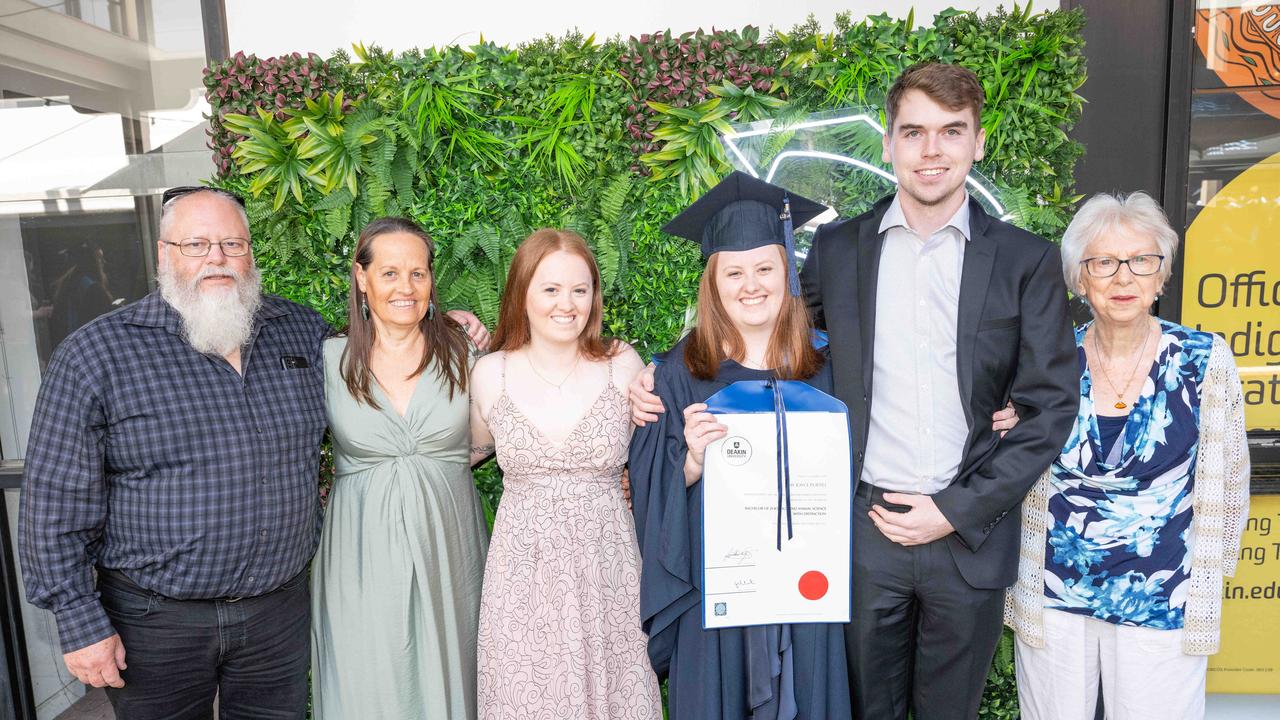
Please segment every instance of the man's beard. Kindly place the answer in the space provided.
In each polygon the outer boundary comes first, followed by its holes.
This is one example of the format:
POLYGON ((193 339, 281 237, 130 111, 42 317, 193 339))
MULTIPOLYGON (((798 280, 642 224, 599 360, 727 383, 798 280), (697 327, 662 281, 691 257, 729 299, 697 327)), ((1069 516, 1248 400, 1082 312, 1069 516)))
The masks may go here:
POLYGON ((930 208, 944 204, 952 200, 958 192, 962 193, 966 191, 967 179, 962 179, 959 184, 953 187, 941 189, 934 196, 930 196, 922 194, 913 190, 910 185, 900 185, 901 189, 905 190, 916 203, 921 206, 930 208))
POLYGON ((163 258, 157 273, 161 295, 181 316, 184 338, 199 352, 224 356, 240 348, 248 341, 252 331, 255 315, 261 303, 261 288, 260 275, 256 267, 251 266, 249 271, 242 275, 227 267, 218 268, 207 266, 188 280, 183 280, 163 258), (217 288, 202 292, 199 287, 203 278, 223 276, 234 278, 235 286, 229 289, 217 288))

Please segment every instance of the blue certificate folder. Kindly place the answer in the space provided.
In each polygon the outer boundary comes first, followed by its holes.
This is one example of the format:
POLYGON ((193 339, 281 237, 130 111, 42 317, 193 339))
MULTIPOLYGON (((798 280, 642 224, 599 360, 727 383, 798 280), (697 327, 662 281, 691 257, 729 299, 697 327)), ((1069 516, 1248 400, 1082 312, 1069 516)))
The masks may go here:
POLYGON ((703 581, 703 629, 784 623, 848 622, 850 615, 852 461, 848 411, 844 403, 804 382, 767 380, 736 382, 707 399, 708 410, 730 429, 726 437, 708 446, 702 483, 703 581))

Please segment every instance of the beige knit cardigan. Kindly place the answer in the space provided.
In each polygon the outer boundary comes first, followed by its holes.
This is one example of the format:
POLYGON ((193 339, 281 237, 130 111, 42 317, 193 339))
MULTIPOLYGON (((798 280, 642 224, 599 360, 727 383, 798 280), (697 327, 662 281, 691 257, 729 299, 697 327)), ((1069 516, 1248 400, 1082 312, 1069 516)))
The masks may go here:
MULTIPOLYGON (((1183 654, 1210 655, 1218 652, 1223 577, 1234 576, 1241 537, 1248 514, 1250 469, 1241 386, 1233 356, 1225 341, 1216 334, 1201 389, 1199 446, 1193 485, 1193 534, 1192 563, 1184 615, 1183 654)), ((1018 581, 1006 591, 1005 621, 1028 646, 1044 648, 1044 569, 1047 526, 1052 522, 1047 505, 1053 490, 1046 470, 1023 502, 1018 581)))

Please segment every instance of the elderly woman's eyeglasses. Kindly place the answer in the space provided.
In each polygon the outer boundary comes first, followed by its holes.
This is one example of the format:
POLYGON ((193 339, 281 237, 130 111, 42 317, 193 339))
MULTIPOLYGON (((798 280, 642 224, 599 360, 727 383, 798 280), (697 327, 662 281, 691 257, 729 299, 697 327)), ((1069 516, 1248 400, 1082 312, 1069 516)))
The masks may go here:
POLYGON ((1113 276, 1117 273, 1121 265, 1128 265, 1130 272, 1136 276, 1150 276, 1160 271, 1164 259, 1164 255, 1152 254, 1143 254, 1126 259, 1104 256, 1088 258, 1081 261, 1090 275, 1096 278, 1105 278, 1113 276))
POLYGON ((208 255, 213 245, 220 247, 222 254, 227 257, 240 257, 248 254, 250 245, 248 240, 237 238, 228 238, 216 243, 205 238, 192 237, 177 242, 164 240, 166 244, 178 246, 182 255, 190 257, 203 257, 208 255))

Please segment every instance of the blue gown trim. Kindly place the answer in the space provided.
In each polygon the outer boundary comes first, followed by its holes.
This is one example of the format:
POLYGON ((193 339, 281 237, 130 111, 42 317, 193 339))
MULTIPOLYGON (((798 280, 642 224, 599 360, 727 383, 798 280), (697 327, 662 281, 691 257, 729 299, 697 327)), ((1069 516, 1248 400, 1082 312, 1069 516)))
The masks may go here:
MULTIPOLYGON (((747 380, 735 382, 711 396, 706 402, 710 413, 775 413, 773 381, 763 380, 747 380)), ((787 411, 797 412, 848 412, 848 408, 842 401, 801 381, 777 381, 787 411)))

